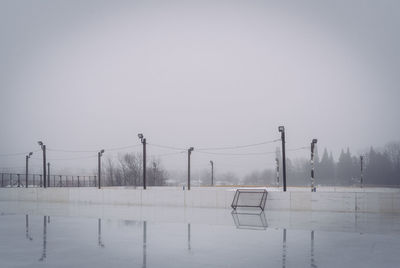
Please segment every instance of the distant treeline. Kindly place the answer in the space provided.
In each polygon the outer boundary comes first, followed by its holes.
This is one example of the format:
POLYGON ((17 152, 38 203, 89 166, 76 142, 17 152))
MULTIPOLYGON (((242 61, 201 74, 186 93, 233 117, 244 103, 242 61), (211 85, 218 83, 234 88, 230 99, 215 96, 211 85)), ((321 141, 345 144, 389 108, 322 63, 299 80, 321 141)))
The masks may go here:
MULTIPOLYGON (((143 186, 143 159, 141 154, 137 153, 127 153, 119 156, 117 161, 113 161, 112 159, 108 158, 103 165, 102 172, 104 180, 104 184, 107 186, 143 186)), ((152 160, 146 164, 146 186, 161 186, 166 185, 167 178, 167 174, 166 170, 162 167, 160 161, 156 160, 152 160)))
MULTIPOLYGON (((337 162, 325 147, 321 158, 316 150, 314 159, 315 173, 315 185, 334 186, 361 186, 361 170, 360 155, 352 154, 349 149, 342 150, 337 162)), ((378 150, 371 147, 368 152, 363 154, 363 185, 390 186, 400 185, 400 142, 390 142, 383 148, 378 150)), ((103 162, 102 177, 106 186, 143 186, 142 168, 143 164, 141 153, 127 153, 119 156, 117 160, 107 159, 103 162)), ((260 172, 255 171, 242 178, 231 172, 215 174, 215 184, 219 185, 223 184, 230 185, 234 184, 255 185, 277 185, 277 173, 275 169, 266 169, 260 172)), ((287 176, 287 186, 307 186, 311 184, 310 175, 311 172, 310 159, 293 159, 287 158, 286 162, 287 176)), ((169 179, 168 172, 162 166, 160 161, 152 159, 147 164, 147 186, 161 186, 166 185, 169 179)), ((198 178, 201 185, 210 185, 210 174, 209 170, 204 170, 192 178, 198 178)), ((186 171, 178 176, 174 175, 172 179, 173 185, 186 184, 186 171)), ((279 185, 282 185, 282 163, 280 163, 279 181, 279 185)), ((281 160, 280 152, 277 150, 277 158, 281 160)))
MULTIPOLYGON (((341 151, 338 161, 335 161, 331 153, 325 148, 320 159, 317 151, 314 158, 315 166, 315 185, 340 186, 361 185, 361 164, 360 155, 353 155, 349 149, 341 151)), ((378 150, 371 147, 369 151, 363 155, 363 185, 400 185, 400 142, 389 142, 383 149, 378 150)), ((287 167, 287 185, 299 186, 310 185, 310 172, 311 168, 309 159, 299 159, 293 160, 288 158, 286 163, 287 167)), ((245 177, 243 183, 253 185, 263 185, 267 184, 271 185, 275 185, 277 180, 276 170, 265 170, 262 172, 254 172, 245 177)), ((280 174, 280 183, 282 186, 282 174, 280 174)))

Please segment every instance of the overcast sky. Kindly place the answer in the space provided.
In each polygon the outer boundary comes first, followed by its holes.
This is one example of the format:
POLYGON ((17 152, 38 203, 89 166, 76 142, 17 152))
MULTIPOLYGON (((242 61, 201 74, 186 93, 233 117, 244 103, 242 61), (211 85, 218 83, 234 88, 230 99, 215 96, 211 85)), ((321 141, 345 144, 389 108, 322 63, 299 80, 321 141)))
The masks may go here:
MULTIPOLYGON (((118 1, 0 1, 0 117, 1 127, 0 154, 17 153, 40 149, 36 141, 41 140, 51 149, 92 151, 138 144, 137 133, 143 132, 149 143, 186 148, 192 146, 196 148, 243 145, 279 139, 278 126, 285 125, 287 133, 287 149, 308 146, 313 138, 317 138, 320 155, 326 146, 337 157, 341 149, 348 147, 357 154, 371 146, 381 147, 387 142, 400 139, 399 109, 400 55, 400 1, 339 0, 335 1, 118 1)), ((273 168, 274 155, 236 156, 209 155, 194 151, 193 156, 194 169, 208 168, 209 160, 213 159, 219 172, 232 171, 243 174, 254 169, 273 168)), ((92 171, 96 166, 96 159, 56 160, 92 156, 96 153, 49 152, 49 158, 57 170, 72 167, 92 171)), ((186 154, 149 146, 149 154, 179 153, 161 157, 166 168, 186 170, 186 154)), ((0 168, 25 166, 24 155, 10 157, 0 156, 0 168)), ((242 150, 231 150, 227 153, 269 152, 280 146, 278 142, 242 150)), ((309 157, 308 149, 288 153, 288 157, 309 157)), ((32 167, 40 164, 40 152, 35 152, 32 167)), ((139 146, 131 150, 141 151, 139 146)))

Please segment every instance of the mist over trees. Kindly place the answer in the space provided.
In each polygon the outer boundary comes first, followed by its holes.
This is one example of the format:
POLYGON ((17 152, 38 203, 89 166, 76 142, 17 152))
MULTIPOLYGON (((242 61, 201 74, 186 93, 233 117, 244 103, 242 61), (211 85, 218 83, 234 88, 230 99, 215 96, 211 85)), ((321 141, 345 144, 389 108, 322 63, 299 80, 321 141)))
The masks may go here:
MULTIPOLYGON (((331 186, 361 186, 361 170, 360 155, 352 153, 349 148, 343 149, 336 161, 330 151, 324 147, 321 157, 316 147, 314 159, 316 185, 331 186)), ((400 185, 400 142, 390 142, 380 149, 371 147, 363 156, 363 186, 391 186, 400 185)), ((142 153, 128 153, 119 155, 116 160, 108 158, 103 164, 104 183, 108 186, 143 186, 143 164, 142 153)), ((214 174, 214 185, 266 185, 277 186, 279 177, 279 185, 282 185, 282 173, 281 152, 277 149, 276 154, 279 164, 279 173, 274 169, 267 169, 260 171, 253 171, 241 178, 232 172, 214 174)), ((147 186, 187 185, 187 171, 172 172, 168 173, 159 160, 153 159, 147 163, 147 186)), ((311 183, 310 178, 311 168, 309 159, 301 158, 286 158, 287 186, 307 186, 311 183)), ((211 174, 209 170, 203 170, 192 173, 192 185, 207 186, 211 185, 211 174)))
MULTIPOLYGON (((141 153, 127 153, 118 156, 118 160, 114 161, 110 158, 107 159, 103 165, 102 171, 104 175, 104 182, 106 186, 143 186, 143 159, 141 153)), ((168 178, 168 172, 161 166, 161 161, 156 159, 152 159, 147 165, 146 172, 146 186, 165 186, 168 178)))
MULTIPOLYGON (((361 170, 360 155, 351 153, 350 149, 342 150, 337 161, 334 160, 331 152, 324 148, 321 160, 317 151, 314 158, 316 185, 337 186, 361 186, 361 170)), ((371 147, 367 153, 363 154, 363 185, 380 186, 391 186, 400 185, 400 142, 389 142, 383 149, 378 149, 371 147)), ((287 158, 286 162, 287 174, 287 184, 293 186, 306 186, 311 184, 310 178, 311 168, 309 159, 293 159, 287 158)), ((277 185, 276 172, 270 168, 261 172, 252 172, 243 179, 244 184, 255 185, 277 185)), ((280 186, 282 183, 282 174, 280 174, 280 186)))

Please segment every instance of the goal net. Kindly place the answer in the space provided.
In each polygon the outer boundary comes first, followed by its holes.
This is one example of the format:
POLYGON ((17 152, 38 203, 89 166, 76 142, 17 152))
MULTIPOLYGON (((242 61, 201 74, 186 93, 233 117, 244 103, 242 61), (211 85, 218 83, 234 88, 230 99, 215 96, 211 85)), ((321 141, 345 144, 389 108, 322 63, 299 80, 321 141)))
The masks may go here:
POLYGON ((265 205, 267 197, 267 192, 265 189, 259 190, 261 189, 237 189, 231 206, 235 210, 240 207, 247 208, 259 208, 262 210, 264 210, 265 205))

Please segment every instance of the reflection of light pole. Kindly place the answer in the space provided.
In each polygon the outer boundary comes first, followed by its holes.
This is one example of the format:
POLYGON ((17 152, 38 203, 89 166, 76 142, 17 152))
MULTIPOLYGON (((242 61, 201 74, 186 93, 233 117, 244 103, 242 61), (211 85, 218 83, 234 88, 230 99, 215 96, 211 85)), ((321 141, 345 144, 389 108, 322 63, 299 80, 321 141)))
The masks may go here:
POLYGON ((102 244, 101 233, 101 220, 99 217, 98 222, 98 246, 103 248, 104 246, 103 242, 102 244))
POLYGON ((214 163, 211 159, 210 161, 211 167, 211 186, 214 186, 214 163))
POLYGON ((26 184, 26 188, 28 188, 28 160, 33 153, 34 152, 30 152, 27 156, 26 154, 26 170, 25 174, 26 184))
POLYGON ((191 147, 188 150, 188 190, 190 190, 190 161, 191 153, 194 149, 195 148, 191 147))
POLYGON ((283 190, 285 193, 286 189, 286 165, 285 148, 285 130, 284 126, 279 126, 278 130, 281 132, 282 150, 283 174, 283 190))
POLYGON ((29 231, 29 217, 26 213, 25 217, 26 215, 25 220, 26 218, 26 238, 31 241, 34 239, 30 236, 29 231))
POLYGON ((286 248, 286 229, 283 229, 283 240, 282 247, 283 245, 282 250, 282 267, 285 268, 286 266, 286 259, 287 255, 286 248))
POLYGON ((192 224, 188 223, 188 249, 190 252, 191 248, 191 225, 192 224))
POLYGON ((98 153, 98 189, 102 188, 101 187, 101 156, 103 155, 104 151, 104 149, 103 149, 99 152, 98 153))
POLYGON ((147 258, 146 260, 147 254, 147 223, 145 220, 143 223, 143 262, 142 267, 145 268, 146 268, 147 264, 147 258))
POLYGON ((47 216, 44 216, 43 229, 43 250, 41 258, 40 257, 39 261, 43 261, 46 257, 46 253, 47 239, 47 216))
POLYGON ((311 255, 310 253, 311 261, 310 259, 311 264, 310 262, 311 267, 318 267, 315 265, 314 252, 314 232, 312 229, 311 234, 311 255))
POLYGON ((314 152, 315 144, 317 143, 317 139, 313 139, 311 143, 311 161, 310 159, 311 167, 311 192, 316 192, 315 182, 314 175, 314 152))
POLYGON ((143 145, 143 189, 146 189, 146 137, 145 139, 142 133, 140 133, 139 132, 138 137, 143 145))
POLYGON ((46 145, 44 145, 42 141, 38 141, 39 146, 40 145, 43 152, 43 181, 44 183, 43 182, 43 187, 46 188, 46 145))

